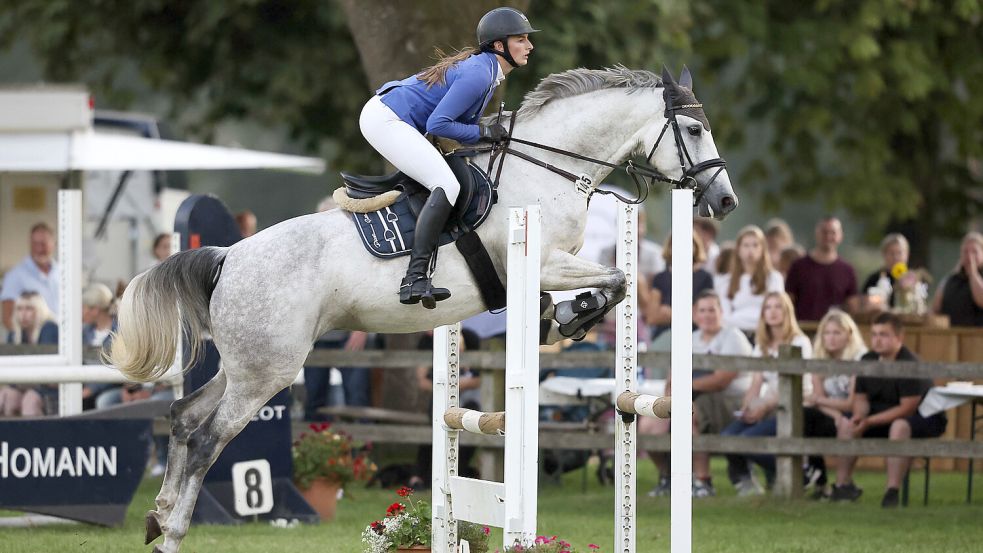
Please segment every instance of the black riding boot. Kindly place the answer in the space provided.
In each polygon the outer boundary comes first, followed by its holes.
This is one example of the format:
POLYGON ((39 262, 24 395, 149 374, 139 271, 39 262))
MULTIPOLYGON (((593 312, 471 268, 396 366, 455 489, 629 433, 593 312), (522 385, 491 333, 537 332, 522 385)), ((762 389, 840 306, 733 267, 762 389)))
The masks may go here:
POLYGON ((450 297, 450 291, 444 288, 434 288, 428 274, 430 260, 437 246, 439 236, 454 206, 448 202, 443 188, 436 188, 430 195, 418 218, 414 236, 414 242, 407 272, 401 283, 399 293, 401 304, 414 304, 422 302, 425 308, 434 310, 437 301, 441 301, 450 297))

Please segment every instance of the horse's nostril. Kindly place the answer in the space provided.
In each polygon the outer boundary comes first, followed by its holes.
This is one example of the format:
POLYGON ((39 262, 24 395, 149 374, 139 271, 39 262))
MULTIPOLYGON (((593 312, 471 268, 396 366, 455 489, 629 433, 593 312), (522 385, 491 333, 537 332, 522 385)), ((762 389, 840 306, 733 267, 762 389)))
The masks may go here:
POLYGON ((732 196, 727 195, 723 197, 721 201, 721 205, 724 210, 730 211, 736 207, 736 199, 732 196))

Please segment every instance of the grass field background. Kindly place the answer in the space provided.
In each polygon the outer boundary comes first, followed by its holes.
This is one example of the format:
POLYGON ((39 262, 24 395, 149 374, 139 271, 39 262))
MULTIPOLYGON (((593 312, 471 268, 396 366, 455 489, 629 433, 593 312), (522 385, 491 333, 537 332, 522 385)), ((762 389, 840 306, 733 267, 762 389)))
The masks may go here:
MULTIPOLYGON (((770 497, 737 498, 726 481, 722 459, 713 461, 719 497, 694 500, 694 552, 877 553, 982 552, 983 548, 983 489, 979 489, 973 505, 965 504, 966 473, 933 473, 928 507, 921 506, 922 472, 913 473, 911 507, 884 511, 879 505, 884 483, 884 473, 859 473, 857 481, 866 491, 857 504, 836 504, 806 500, 786 501, 770 497)), ((336 521, 288 529, 274 528, 267 523, 252 523, 235 527, 193 526, 181 551, 192 553, 242 553, 361 552, 360 533, 368 523, 382 517, 387 506, 397 499, 391 490, 355 489, 353 495, 340 501, 336 521)), ((598 544, 603 552, 613 551, 613 488, 599 485, 590 471, 586 491, 582 490, 579 470, 567 475, 562 485, 541 483, 538 526, 541 534, 561 536, 583 553, 589 543, 598 544)), ((150 551, 152 546, 143 546, 143 515, 152 505, 161 479, 147 479, 141 484, 122 528, 109 529, 80 525, 0 530, 0 553, 75 552, 121 552, 150 551)), ((648 498, 644 493, 655 483, 655 473, 648 461, 640 461, 638 512, 638 552, 669 551, 669 500, 648 498)), ((495 532, 493 545, 501 543, 500 534, 495 532)), ((418 493, 428 500, 429 489, 418 493)))

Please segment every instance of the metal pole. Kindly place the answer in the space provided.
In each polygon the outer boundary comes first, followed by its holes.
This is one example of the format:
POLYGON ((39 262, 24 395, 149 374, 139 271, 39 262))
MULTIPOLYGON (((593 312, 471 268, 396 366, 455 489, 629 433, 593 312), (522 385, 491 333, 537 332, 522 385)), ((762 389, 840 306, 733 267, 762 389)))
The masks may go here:
POLYGON ((693 227, 692 221, 693 205, 693 191, 689 189, 675 189, 671 191, 672 215, 672 238, 671 283, 672 287, 671 352, 672 397, 671 404, 671 521, 670 544, 672 553, 690 553, 692 545, 692 506, 691 487, 692 477, 692 331, 693 227))

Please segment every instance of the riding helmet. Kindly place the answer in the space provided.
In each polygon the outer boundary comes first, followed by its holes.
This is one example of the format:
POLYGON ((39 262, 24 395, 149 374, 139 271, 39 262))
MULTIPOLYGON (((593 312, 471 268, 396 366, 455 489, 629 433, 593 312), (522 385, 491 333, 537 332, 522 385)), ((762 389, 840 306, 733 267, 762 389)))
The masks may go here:
POLYGON ((532 28, 527 17, 519 10, 509 7, 500 7, 487 12, 480 20, 477 27, 477 38, 479 46, 487 46, 498 40, 504 40, 509 36, 520 35, 538 32, 538 30, 532 28))

